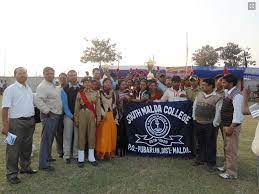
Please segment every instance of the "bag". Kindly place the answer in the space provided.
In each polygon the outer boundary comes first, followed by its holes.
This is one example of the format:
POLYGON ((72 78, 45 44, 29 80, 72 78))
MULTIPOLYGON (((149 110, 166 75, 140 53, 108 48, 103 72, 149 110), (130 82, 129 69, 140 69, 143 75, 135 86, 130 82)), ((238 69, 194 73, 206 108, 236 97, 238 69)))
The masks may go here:
POLYGON ((259 156, 259 122, 258 124, 255 132, 255 136, 253 141, 252 144, 251 148, 253 152, 256 156, 259 156))

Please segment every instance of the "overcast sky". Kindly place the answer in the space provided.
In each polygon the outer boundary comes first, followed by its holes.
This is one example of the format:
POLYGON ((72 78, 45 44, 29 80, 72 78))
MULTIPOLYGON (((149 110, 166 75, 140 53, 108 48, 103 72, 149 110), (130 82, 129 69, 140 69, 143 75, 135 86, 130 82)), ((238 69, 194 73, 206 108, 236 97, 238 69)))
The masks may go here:
POLYGON ((111 38, 113 42, 118 43, 118 49, 122 52, 123 58, 120 65, 143 65, 148 58, 154 56, 158 65, 175 66, 185 65, 186 47, 186 31, 189 35, 189 63, 191 63, 191 56, 194 51, 204 45, 209 44, 215 47, 223 46, 230 41, 240 44, 243 48, 250 47, 254 58, 259 65, 259 6, 257 11, 248 11, 247 3, 254 0, 161 0, 0 0, 0 75, 12 73, 15 66, 25 66, 28 70, 30 75, 40 75, 44 66, 54 66, 57 72, 66 72, 74 67, 83 76, 85 71, 93 68, 93 64, 80 64, 80 57, 86 44, 84 37, 91 39, 96 37, 101 38, 111 38))

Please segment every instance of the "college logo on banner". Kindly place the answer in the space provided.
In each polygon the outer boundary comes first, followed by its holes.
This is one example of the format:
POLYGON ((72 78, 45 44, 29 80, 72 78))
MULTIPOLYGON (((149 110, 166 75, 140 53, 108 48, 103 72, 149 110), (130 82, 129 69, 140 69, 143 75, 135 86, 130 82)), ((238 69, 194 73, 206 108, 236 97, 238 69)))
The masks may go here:
POLYGON ((185 101, 183 102, 152 103, 147 104, 137 103, 133 103, 127 104, 124 108, 128 138, 129 142, 128 146, 128 150, 132 152, 141 154, 158 155, 176 155, 191 154, 192 119, 191 121, 192 103, 189 101, 185 101))
POLYGON ((168 135, 170 131, 171 127, 170 121, 167 118, 167 117, 161 114, 156 113, 150 115, 145 122, 145 128, 148 135, 144 135, 136 134, 134 135, 139 139, 135 142, 138 143, 142 143, 147 145, 150 146, 162 145, 163 146, 171 146, 174 144, 183 144, 183 142, 181 142, 182 136, 180 135, 168 135))

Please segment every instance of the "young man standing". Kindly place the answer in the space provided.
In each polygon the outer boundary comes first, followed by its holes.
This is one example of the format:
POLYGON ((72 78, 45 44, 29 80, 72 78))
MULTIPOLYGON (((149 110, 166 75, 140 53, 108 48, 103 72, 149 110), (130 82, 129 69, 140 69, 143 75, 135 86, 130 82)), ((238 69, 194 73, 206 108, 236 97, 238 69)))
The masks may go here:
MULTIPOLYGON (((56 147, 59 158, 63 158, 64 153, 63 150, 63 139, 64 123, 64 114, 63 112, 60 118, 57 130, 55 134, 56 143, 56 147)), ((59 76, 59 81, 60 85, 58 86, 56 86, 61 99, 61 91, 63 88, 67 83, 67 75, 65 73, 61 73, 59 76)))
POLYGON ((232 74, 227 74, 222 79, 223 88, 227 90, 227 92, 223 100, 223 103, 221 111, 221 120, 223 128, 223 132, 225 141, 225 163, 224 168, 217 168, 224 173, 219 174, 219 176, 225 179, 237 179, 238 171, 237 159, 239 139, 239 136, 243 119, 242 109, 243 101, 243 97, 240 91, 237 87, 237 83, 238 81, 236 76, 232 74))
POLYGON ((172 87, 167 89, 166 90, 163 95, 159 101, 161 102, 165 102, 167 101, 171 102, 176 101, 182 101, 187 100, 186 97, 186 92, 180 88, 181 80, 182 79, 178 76, 174 76, 172 79, 172 87))
POLYGON ((194 165, 201 165, 207 162, 208 171, 214 171, 216 164, 216 132, 215 128, 219 126, 220 122, 220 111, 222 104, 222 98, 214 92, 215 83, 214 79, 204 79, 202 83, 202 92, 199 92, 194 102, 193 107, 193 118, 196 122, 195 127, 195 131, 197 132, 198 144, 199 147, 194 165))
POLYGON ((63 148, 64 154, 63 158, 68 165, 71 161, 71 149, 73 153, 74 154, 72 154, 75 161, 77 161, 78 155, 78 129, 75 124, 74 121, 74 111, 76 100, 77 95, 79 91, 83 89, 83 87, 78 83, 77 78, 77 72, 74 70, 70 70, 67 75, 68 75, 68 84, 66 84, 63 88, 61 92, 61 96, 64 113, 65 113, 64 118, 64 123, 63 144, 63 148))
POLYGON ((24 67, 19 67, 14 70, 14 75, 16 82, 8 87, 4 90, 2 105, 2 121, 3 125, 2 132, 3 134, 8 135, 9 132, 17 136, 14 145, 7 144, 6 151, 6 159, 7 179, 10 183, 15 184, 20 183, 20 179, 17 177, 18 173, 35 174, 37 171, 31 169, 30 165, 31 161, 32 144, 33 140, 33 135, 35 128, 34 112, 33 95, 31 88, 26 84, 27 78, 27 71, 24 67), (19 171, 18 165, 19 161, 21 169, 19 171))

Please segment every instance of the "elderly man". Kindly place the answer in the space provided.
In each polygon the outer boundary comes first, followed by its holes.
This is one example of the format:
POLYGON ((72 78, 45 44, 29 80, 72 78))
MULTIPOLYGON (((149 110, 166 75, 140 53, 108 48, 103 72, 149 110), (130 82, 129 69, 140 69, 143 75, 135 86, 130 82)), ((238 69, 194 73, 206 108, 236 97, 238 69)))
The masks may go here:
POLYGON ((6 151, 6 157, 7 179, 10 183, 15 184, 20 183, 20 179, 17 177, 19 170, 18 166, 18 162, 20 162, 20 173, 35 174, 37 171, 31 169, 30 165, 31 161, 32 144, 33 140, 33 135, 35 128, 34 111, 33 98, 33 94, 31 88, 26 84, 27 76, 27 70, 22 67, 15 68, 14 75, 16 82, 5 89, 3 96, 2 109, 2 120, 3 126, 2 133, 6 135, 9 133, 16 135, 17 137, 13 145, 7 144, 6 151))
POLYGON ((59 93, 53 81, 55 72, 53 68, 49 67, 45 67, 43 70, 44 79, 37 88, 36 92, 35 103, 38 109, 41 111, 42 129, 40 148, 39 157, 39 170, 52 171, 54 170, 50 163, 53 160, 51 156, 51 152, 52 144, 54 139, 54 135, 58 127, 59 122, 62 112, 62 107, 61 98, 59 93))

